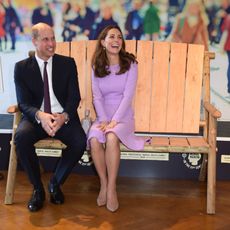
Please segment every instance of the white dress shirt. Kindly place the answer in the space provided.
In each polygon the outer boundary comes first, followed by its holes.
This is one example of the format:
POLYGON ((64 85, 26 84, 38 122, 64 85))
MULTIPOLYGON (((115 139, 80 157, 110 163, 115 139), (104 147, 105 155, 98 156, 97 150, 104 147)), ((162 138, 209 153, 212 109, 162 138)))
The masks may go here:
MULTIPOLYGON (((50 98, 51 110, 52 113, 62 113, 64 109, 58 101, 55 95, 53 90, 52 79, 52 65, 53 57, 50 57, 47 61, 47 73, 48 77, 49 91, 50 98)), ((35 57, 38 63, 40 70, 42 78, 43 78, 44 64, 44 60, 40 59, 37 54, 38 53, 35 53, 35 57)), ((40 109, 42 111, 44 111, 44 98, 40 109)))

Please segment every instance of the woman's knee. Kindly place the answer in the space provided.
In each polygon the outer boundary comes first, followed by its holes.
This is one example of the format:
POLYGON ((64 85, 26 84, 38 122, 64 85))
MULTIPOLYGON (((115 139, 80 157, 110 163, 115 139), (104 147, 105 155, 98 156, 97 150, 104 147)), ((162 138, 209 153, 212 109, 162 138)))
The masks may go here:
POLYGON ((114 144, 118 144, 119 142, 119 140, 115 133, 111 132, 110 132, 106 134, 106 143, 109 144, 109 143, 114 144))
POLYGON ((99 147, 103 144, 101 143, 100 143, 96 137, 92 137, 89 141, 90 147, 94 149, 100 148, 99 147))

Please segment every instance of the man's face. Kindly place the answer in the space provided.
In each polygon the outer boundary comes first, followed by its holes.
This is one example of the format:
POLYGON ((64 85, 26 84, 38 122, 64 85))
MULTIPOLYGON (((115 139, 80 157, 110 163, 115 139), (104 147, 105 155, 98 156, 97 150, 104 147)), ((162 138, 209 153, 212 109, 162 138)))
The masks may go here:
POLYGON ((32 40, 33 43, 36 48, 36 49, 38 56, 39 57, 45 61, 49 59, 50 57, 54 55, 56 47, 56 42, 53 30, 51 29, 53 28, 46 27, 45 28, 41 28, 39 31, 39 36, 35 39, 32 40))

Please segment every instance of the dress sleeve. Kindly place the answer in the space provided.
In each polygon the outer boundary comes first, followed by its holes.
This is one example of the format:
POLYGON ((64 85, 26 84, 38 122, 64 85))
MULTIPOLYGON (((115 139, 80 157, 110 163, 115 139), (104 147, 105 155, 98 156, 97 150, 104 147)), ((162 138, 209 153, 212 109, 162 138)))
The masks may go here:
POLYGON ((137 78, 138 73, 137 64, 135 63, 133 63, 128 71, 128 74, 124 92, 123 95, 123 97, 119 106, 112 119, 113 120, 117 121, 115 122, 120 122, 125 113, 126 113, 127 109, 131 107, 132 105, 133 98, 135 93, 137 78))
POLYGON ((92 75, 91 73, 92 79, 92 85, 93 101, 97 116, 97 120, 100 122, 104 121, 108 121, 108 120, 104 107, 104 97, 99 87, 99 83, 98 82, 99 78, 95 77, 94 71, 92 69, 92 75))

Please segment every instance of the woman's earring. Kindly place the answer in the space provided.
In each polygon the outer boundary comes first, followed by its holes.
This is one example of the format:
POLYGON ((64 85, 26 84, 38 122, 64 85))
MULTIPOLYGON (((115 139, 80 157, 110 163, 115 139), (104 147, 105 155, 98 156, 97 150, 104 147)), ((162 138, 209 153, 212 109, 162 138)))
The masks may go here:
POLYGON ((103 45, 103 50, 105 50, 105 47, 103 45))

